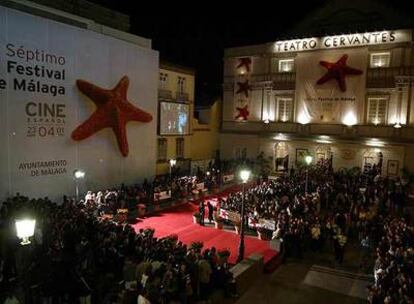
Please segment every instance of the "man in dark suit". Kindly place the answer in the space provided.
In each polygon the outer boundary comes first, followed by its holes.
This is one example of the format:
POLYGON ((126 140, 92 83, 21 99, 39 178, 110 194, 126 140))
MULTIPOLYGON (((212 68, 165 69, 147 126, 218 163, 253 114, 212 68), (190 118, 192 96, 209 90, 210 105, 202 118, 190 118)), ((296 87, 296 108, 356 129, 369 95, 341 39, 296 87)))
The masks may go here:
POLYGON ((200 202, 199 208, 200 220, 200 225, 203 226, 204 226, 204 222, 205 210, 204 202, 203 198, 200 202))
POLYGON ((208 216, 209 222, 210 224, 213 220, 213 216, 214 208, 210 201, 209 200, 207 204, 208 210, 208 216))

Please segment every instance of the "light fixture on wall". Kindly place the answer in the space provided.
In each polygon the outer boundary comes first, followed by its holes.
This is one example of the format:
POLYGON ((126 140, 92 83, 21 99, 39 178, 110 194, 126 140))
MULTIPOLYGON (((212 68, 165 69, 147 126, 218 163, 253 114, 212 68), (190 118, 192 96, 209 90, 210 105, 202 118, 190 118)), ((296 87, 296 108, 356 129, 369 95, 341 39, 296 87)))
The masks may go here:
POLYGON ((331 144, 332 142, 331 137, 326 135, 320 135, 318 139, 316 139, 317 144, 318 143, 325 144, 331 144))
POLYGON ((288 138, 285 134, 281 133, 279 133, 273 138, 276 140, 280 141, 284 141, 288 140, 288 138))
POLYGON ((317 139, 316 141, 317 143, 326 144, 330 144, 333 142, 329 140, 317 139))
POLYGON ((349 111, 343 118, 343 124, 344 124, 350 127, 356 124, 357 123, 357 119, 355 115, 352 111, 349 111))
POLYGON ((304 125, 309 123, 310 122, 310 118, 305 112, 304 110, 303 112, 301 112, 298 116, 297 120, 300 124, 304 125))
POLYGON ((375 138, 371 138, 373 139, 370 139, 366 141, 366 145, 374 147, 382 147, 384 146, 384 142, 379 140, 380 139, 375 138))

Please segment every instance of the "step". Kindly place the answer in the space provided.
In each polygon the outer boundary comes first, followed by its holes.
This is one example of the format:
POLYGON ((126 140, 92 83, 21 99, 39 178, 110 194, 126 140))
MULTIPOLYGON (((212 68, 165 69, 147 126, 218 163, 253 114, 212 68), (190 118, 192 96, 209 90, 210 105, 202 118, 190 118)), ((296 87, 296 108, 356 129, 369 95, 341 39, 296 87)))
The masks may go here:
POLYGON ((328 274, 335 275, 352 279, 361 280, 369 282, 373 282, 374 280, 374 276, 372 275, 368 275, 364 273, 358 273, 347 271, 342 269, 326 267, 327 266, 313 265, 312 265, 310 269, 310 270, 318 272, 322 272, 328 274))

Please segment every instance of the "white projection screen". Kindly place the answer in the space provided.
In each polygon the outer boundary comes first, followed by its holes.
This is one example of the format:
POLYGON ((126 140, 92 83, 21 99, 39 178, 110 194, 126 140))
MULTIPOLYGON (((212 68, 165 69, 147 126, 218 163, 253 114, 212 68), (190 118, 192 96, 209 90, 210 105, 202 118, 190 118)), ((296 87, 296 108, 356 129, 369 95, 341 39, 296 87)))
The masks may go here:
POLYGON ((160 102, 160 135, 182 135, 189 134, 189 116, 190 108, 188 104, 168 102, 160 102))

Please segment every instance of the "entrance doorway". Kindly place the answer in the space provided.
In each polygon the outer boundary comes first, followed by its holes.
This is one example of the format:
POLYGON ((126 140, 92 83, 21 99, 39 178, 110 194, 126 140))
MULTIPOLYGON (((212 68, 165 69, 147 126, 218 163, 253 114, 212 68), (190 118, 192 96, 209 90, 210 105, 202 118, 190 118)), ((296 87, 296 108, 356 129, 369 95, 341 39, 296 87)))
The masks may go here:
POLYGON ((286 142, 279 142, 274 145, 274 171, 279 172, 287 172, 289 164, 289 157, 288 146, 286 142))

